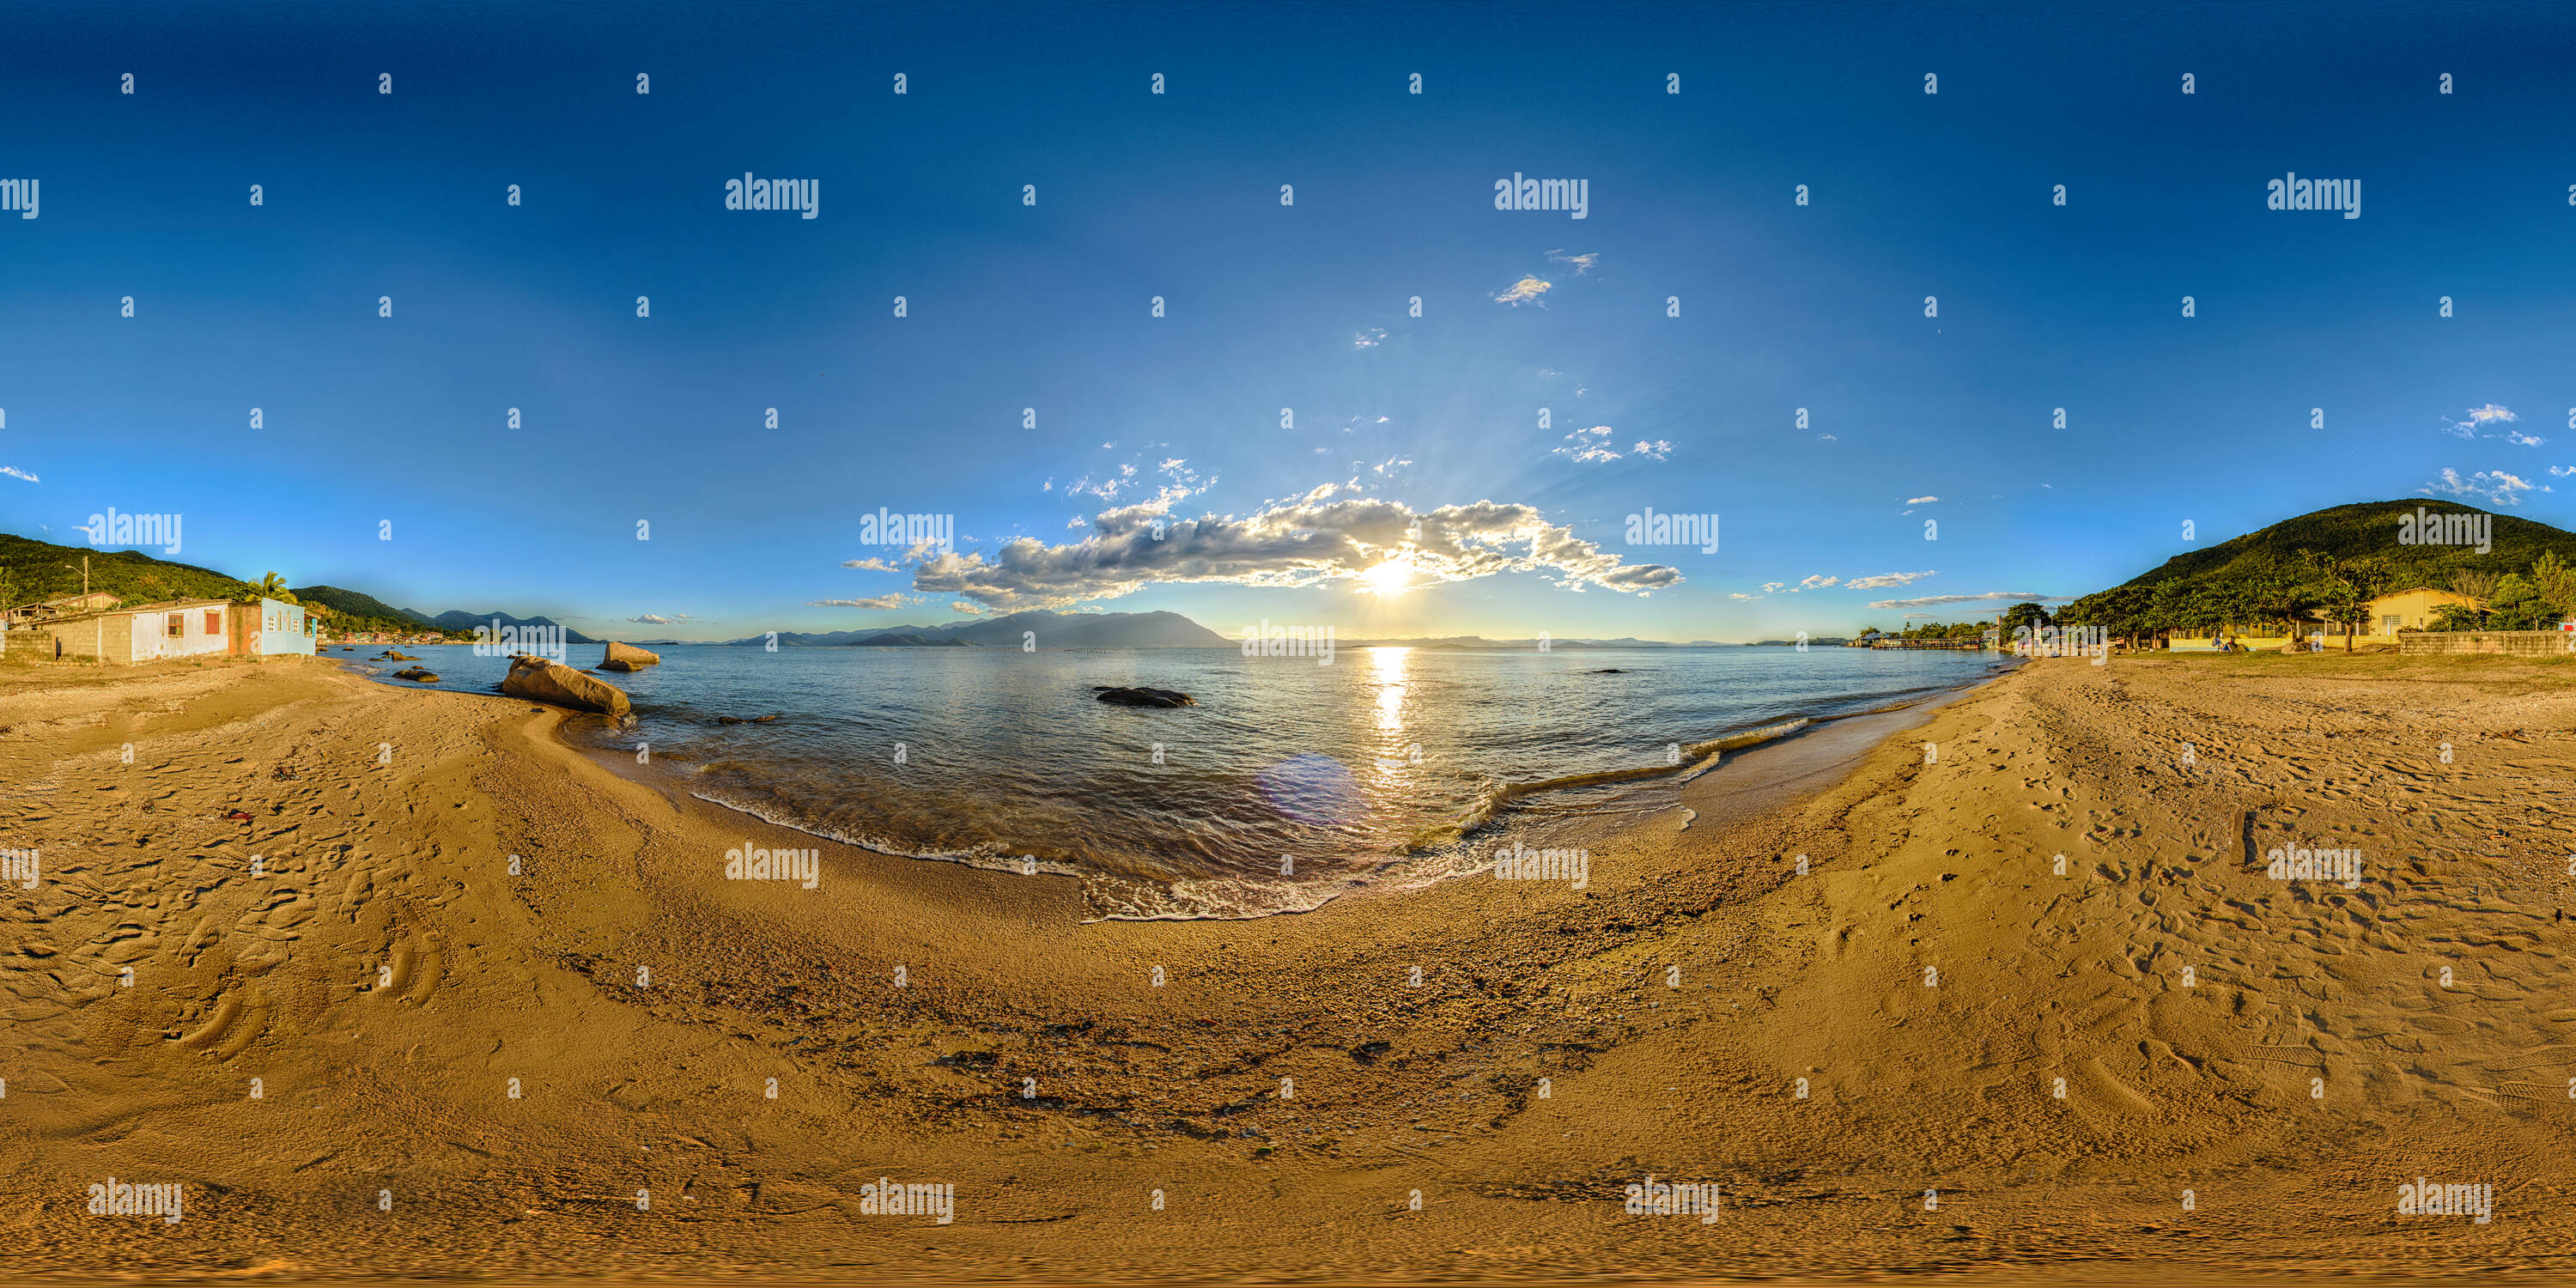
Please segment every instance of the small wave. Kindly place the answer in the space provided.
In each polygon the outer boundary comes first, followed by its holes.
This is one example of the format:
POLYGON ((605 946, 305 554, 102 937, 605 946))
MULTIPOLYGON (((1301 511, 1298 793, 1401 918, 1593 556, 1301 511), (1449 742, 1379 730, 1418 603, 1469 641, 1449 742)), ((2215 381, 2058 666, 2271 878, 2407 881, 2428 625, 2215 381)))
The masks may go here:
POLYGON ((1070 875, 1082 883, 1084 924, 1113 920, 1243 920, 1310 911, 1356 889, 1402 890, 1429 884, 1451 874, 1435 865, 1390 881, 1384 871, 1351 874, 1336 882, 1286 884, 1235 876, 1185 877, 1159 882, 1121 876, 1059 860, 1042 859, 982 847, 967 851, 921 850, 898 845, 877 837, 817 826, 759 805, 692 791, 692 797, 782 828, 891 857, 958 863, 985 870, 1022 874, 1070 875))
POLYGON ((1011 854, 995 847, 979 847, 972 850, 950 851, 914 849, 877 837, 818 826, 758 804, 732 800, 704 792, 692 791, 692 797, 789 830, 892 857, 952 862, 989 870, 1026 874, 1040 873, 1084 877, 1085 869, 1066 861, 1011 854))
MULTIPOLYGON (((1496 782, 1487 785, 1472 803, 1449 822, 1418 835, 1410 847, 1416 851, 1435 848, 1455 842, 1532 795, 1563 790, 1675 774, 1678 766, 1660 765, 1588 772, 1526 782, 1496 782)), ((1772 725, 1683 747, 1685 758, 1697 761, 1681 778, 1686 782, 1713 767, 1725 751, 1738 750, 1781 738, 1807 727, 1813 720, 1803 716, 1772 725)))

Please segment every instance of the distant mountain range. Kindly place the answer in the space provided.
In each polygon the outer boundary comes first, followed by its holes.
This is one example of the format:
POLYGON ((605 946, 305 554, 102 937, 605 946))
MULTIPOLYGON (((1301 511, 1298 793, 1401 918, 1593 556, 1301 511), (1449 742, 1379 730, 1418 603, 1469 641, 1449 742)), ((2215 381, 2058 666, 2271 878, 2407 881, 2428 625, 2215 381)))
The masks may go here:
POLYGON ((454 609, 432 616, 411 609, 398 608, 363 593, 325 585, 291 589, 301 602, 322 604, 337 613, 356 618, 408 622, 422 628, 454 632, 470 632, 477 626, 501 625, 511 627, 543 627, 563 630, 566 643, 593 644, 602 642, 565 627, 544 616, 521 618, 498 612, 472 613, 454 609))
MULTIPOLYGON (((986 620, 962 620, 939 626, 908 625, 822 633, 782 632, 775 637, 778 645, 802 647, 870 646, 957 646, 1020 647, 1031 638, 1042 648, 1132 648, 1231 647, 1235 643, 1180 615, 1163 611, 1140 613, 1063 613, 1046 610, 1031 610, 986 620)), ((732 646, 766 645, 770 637, 765 634, 725 642, 732 646)))
MULTIPOLYGON (((1067 613, 1033 610, 987 620, 963 620, 940 626, 907 625, 821 633, 781 632, 775 637, 780 646, 809 647, 874 646, 951 646, 1020 647, 1029 634, 1042 648, 1238 648, 1240 641, 1216 633, 1179 614, 1161 611, 1142 613, 1067 613)), ((1385 646, 1439 649, 1536 650, 1538 640, 1490 640, 1476 635, 1428 638, 1336 640, 1337 648, 1385 646)), ((1661 648, 1738 647, 1730 643, 1706 640, 1677 643, 1624 637, 1615 639, 1550 639, 1549 648, 1661 648)), ((725 642, 730 645, 764 646, 770 638, 764 634, 725 642)))
MULTIPOLYGON (((1442 649, 1488 649, 1533 650, 1539 647, 1538 639, 1491 640, 1478 636, 1336 640, 1337 647, 1404 647, 1442 649)), ((1738 647, 1736 643, 1707 640, 1697 640, 1681 643, 1624 637, 1613 639, 1551 637, 1548 648, 1637 648, 1646 649, 1738 647)))

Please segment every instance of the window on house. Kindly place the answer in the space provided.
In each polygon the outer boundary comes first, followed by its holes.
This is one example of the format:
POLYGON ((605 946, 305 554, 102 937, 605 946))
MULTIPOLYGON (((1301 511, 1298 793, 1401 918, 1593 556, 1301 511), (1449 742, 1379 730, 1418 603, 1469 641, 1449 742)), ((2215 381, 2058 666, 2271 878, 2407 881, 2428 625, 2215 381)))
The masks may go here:
POLYGON ((182 638, 184 634, 184 613, 169 613, 166 618, 166 635, 170 638, 182 638))
POLYGON ((2398 615, 2391 615, 2382 616, 2382 633, 2392 635, 2396 634, 2400 631, 2402 624, 2402 618, 2398 615))
POLYGON ((223 628, 221 618, 221 610, 215 609, 205 610, 205 633, 209 635, 219 635, 223 633, 223 628))

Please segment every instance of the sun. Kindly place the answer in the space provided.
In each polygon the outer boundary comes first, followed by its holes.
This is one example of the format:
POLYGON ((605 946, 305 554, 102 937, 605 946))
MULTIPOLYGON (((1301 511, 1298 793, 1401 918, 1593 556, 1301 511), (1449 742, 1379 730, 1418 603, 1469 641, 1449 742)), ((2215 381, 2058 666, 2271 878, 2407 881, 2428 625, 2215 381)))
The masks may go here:
POLYGON ((1409 563, 1400 559, 1392 559, 1359 573, 1364 592, 1386 596, 1399 594, 1411 588, 1413 569, 1409 563))

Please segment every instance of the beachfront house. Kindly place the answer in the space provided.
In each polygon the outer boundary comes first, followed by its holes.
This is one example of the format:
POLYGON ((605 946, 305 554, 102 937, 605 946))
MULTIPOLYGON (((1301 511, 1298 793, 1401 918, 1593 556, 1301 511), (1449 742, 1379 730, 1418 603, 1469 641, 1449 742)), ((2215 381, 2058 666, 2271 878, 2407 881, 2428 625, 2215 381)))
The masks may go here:
POLYGON ((315 621, 303 606, 262 597, 236 606, 237 611, 231 615, 229 652, 252 656, 313 655, 316 651, 315 621))
POLYGON ((2402 629, 2427 630, 2432 628, 2443 605, 2459 605, 2474 609, 2483 607, 2481 601, 2467 595, 2423 586, 2381 596, 2371 601, 2369 624, 2364 628, 2367 633, 2393 637, 2402 629))
POLYGON ((217 599, 190 599, 80 613, 37 620, 30 629, 38 646, 55 658, 84 657, 115 664, 133 664, 168 658, 232 652, 232 619, 244 606, 217 599))

